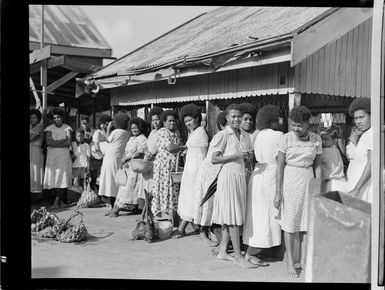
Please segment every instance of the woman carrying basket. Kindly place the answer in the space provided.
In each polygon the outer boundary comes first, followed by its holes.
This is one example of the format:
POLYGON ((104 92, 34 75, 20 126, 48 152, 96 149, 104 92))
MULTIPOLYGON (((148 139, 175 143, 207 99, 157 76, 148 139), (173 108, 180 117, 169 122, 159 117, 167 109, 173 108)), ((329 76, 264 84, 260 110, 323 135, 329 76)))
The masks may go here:
POLYGON ((154 161, 153 173, 152 190, 151 210, 155 218, 156 217, 160 217, 164 214, 171 216, 175 215, 177 209, 179 185, 174 183, 171 176, 171 172, 177 167, 177 160, 176 156, 178 152, 185 150, 186 146, 182 145, 177 133, 177 123, 176 125, 177 115, 173 110, 166 110, 161 115, 161 121, 165 124, 163 128, 159 129, 157 136, 157 154, 154 161))

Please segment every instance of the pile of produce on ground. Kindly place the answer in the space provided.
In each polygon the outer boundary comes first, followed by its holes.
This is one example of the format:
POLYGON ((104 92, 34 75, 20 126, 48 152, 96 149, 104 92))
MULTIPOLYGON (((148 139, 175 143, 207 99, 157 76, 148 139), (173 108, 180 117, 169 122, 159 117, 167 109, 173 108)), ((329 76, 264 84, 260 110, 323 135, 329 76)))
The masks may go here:
POLYGON ((78 242, 86 240, 88 232, 83 222, 83 215, 80 211, 76 210, 74 212, 67 221, 61 219, 53 213, 48 212, 45 208, 46 207, 42 207, 38 210, 33 210, 31 217, 31 232, 39 238, 54 239, 64 243, 78 242), (78 215, 80 216, 80 221, 77 226, 69 222, 78 215))

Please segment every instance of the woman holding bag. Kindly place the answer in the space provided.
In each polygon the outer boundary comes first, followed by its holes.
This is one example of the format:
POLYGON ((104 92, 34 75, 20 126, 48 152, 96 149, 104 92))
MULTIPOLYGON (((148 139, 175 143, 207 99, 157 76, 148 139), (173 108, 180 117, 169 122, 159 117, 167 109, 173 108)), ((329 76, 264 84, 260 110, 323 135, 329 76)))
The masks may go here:
POLYGON ((117 217, 121 209, 129 206, 136 209, 136 208, 143 209, 145 197, 144 192, 141 192, 142 175, 133 171, 130 164, 130 159, 142 159, 147 148, 146 145, 147 139, 144 135, 146 125, 144 120, 138 117, 133 117, 129 122, 129 127, 132 135, 126 145, 124 156, 122 159, 122 165, 127 177, 125 185, 119 185, 118 192, 114 207, 109 216, 112 217, 117 217))

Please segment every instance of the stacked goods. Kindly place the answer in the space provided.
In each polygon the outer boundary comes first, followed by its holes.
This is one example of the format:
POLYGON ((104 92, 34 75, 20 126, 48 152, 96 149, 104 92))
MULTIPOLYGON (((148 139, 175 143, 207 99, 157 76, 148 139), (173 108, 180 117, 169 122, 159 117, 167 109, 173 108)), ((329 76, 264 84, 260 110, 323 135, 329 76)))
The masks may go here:
POLYGON ((39 233, 40 232, 46 228, 54 226, 54 225, 60 223, 61 221, 55 214, 51 213, 50 213, 43 207, 42 207, 38 210, 34 210, 31 215, 31 231, 35 233, 39 233))

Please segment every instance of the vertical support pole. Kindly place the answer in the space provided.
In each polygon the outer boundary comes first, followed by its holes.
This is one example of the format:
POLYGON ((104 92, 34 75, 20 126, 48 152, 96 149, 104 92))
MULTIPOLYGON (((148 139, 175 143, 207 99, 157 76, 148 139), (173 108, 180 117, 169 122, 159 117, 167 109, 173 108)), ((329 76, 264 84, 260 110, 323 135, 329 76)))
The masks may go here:
MULTIPOLYGON (((47 120, 47 94, 46 90, 47 86, 47 63, 46 59, 41 61, 40 72, 40 80, 42 88, 42 93, 43 113, 43 126, 45 127, 48 125, 47 120)), ((40 48, 43 48, 44 44, 44 5, 41 5, 41 35, 40 48)))
POLYGON ((374 289, 378 289, 379 275, 379 269, 380 265, 379 260, 379 251, 380 245, 379 241, 380 223, 380 195, 383 195, 382 181, 381 174, 382 176, 383 165, 381 161, 381 151, 384 155, 384 151, 383 144, 381 147, 381 125, 383 121, 381 118, 381 48, 382 36, 383 18, 384 0, 375 0, 373 10, 371 57, 371 91, 370 95, 371 99, 371 124, 373 132, 373 148, 371 158, 371 179, 373 186, 372 219, 371 242, 372 240, 371 252, 371 284, 374 289))
MULTIPOLYGON (((301 93, 294 92, 289 94, 289 105, 288 103, 289 112, 295 107, 300 106, 301 102, 301 93)), ((292 127, 292 123, 290 119, 288 119, 288 131, 291 131, 292 127)))
POLYGON ((96 96, 94 96, 92 100, 93 104, 93 113, 92 111, 93 117, 93 128, 96 129, 96 96))
POLYGON ((80 128, 80 100, 78 97, 77 102, 77 109, 76 120, 76 124, 77 128, 80 128))

